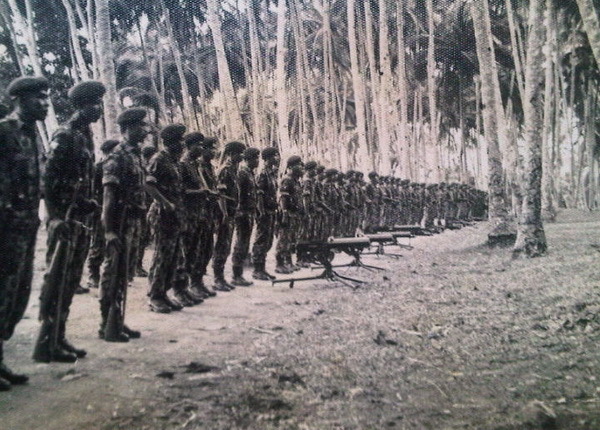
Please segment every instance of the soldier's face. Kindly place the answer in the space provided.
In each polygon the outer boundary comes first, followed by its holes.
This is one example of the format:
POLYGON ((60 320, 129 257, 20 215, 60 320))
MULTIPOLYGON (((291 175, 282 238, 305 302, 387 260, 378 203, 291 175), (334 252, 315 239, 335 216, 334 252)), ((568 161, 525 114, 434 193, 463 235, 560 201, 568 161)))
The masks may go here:
POLYGON ((183 143, 180 141, 176 141, 168 144, 167 147, 169 151, 170 152, 177 157, 180 156, 183 151, 183 143))
POLYGON ((277 168, 279 168, 281 161, 281 157, 278 155, 274 155, 269 161, 269 165, 272 167, 277 168))
POLYGON ((151 126, 145 122, 139 122, 128 126, 127 133, 128 140, 132 143, 138 144, 144 141, 150 132, 151 126))
POLYGON ((233 163, 239 163, 242 161, 243 157, 241 153, 236 153, 231 155, 231 159, 233 163))
POLYGON ((203 148, 202 153, 204 160, 209 161, 215 158, 216 153, 214 148, 203 148))
POLYGON ((100 102, 93 103, 87 104, 80 109, 80 114, 83 119, 90 123, 95 123, 101 118, 103 110, 100 102))
POLYGON ((259 163, 259 159, 258 158, 254 158, 247 161, 248 167, 251 169, 255 169, 258 167, 259 163))
POLYGON ((23 94, 17 102, 21 112, 21 115, 25 118, 32 121, 43 121, 47 115, 49 107, 49 97, 47 91, 40 91, 23 94))
POLYGON ((203 152, 202 148, 198 145, 192 145, 189 149, 189 153, 191 157, 195 159, 196 158, 200 157, 203 153, 203 152))

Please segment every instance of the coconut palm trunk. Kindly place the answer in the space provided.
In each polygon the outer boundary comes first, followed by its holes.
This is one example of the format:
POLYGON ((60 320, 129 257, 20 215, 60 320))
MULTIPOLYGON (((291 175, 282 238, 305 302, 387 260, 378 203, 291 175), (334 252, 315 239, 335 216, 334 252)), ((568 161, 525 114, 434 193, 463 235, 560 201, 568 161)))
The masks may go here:
POLYGON ((500 243, 512 244, 516 237, 515 230, 508 213, 504 181, 504 172, 502 158, 502 154, 500 150, 500 139, 497 108, 498 104, 496 98, 499 91, 496 87, 498 83, 498 75, 495 61, 494 50, 489 13, 489 5, 487 0, 474 0, 471 9, 476 39, 476 45, 481 77, 481 97, 483 108, 482 115, 488 154, 488 168, 489 216, 493 227, 488 235, 488 244, 493 245, 500 243))
POLYGON ((594 6, 594 0, 577 0, 578 7, 583 21, 583 26, 586 33, 595 58, 597 64, 600 68, 600 20, 598 12, 594 6))
POLYGON ((356 161, 364 162, 369 159, 367 136, 365 99, 366 99, 363 76, 361 73, 358 54, 356 28, 356 10, 355 0, 347 0, 347 7, 348 31, 348 40, 350 53, 352 82, 355 106, 356 116, 357 147, 354 155, 356 161))
POLYGON ((225 110, 226 116, 226 131, 228 139, 243 139, 245 136, 244 127, 230 73, 229 66, 227 61, 225 47, 221 28, 220 9, 220 4, 218 0, 207 0, 207 21, 211 31, 217 59, 219 81, 219 85, 224 97, 225 110))
POLYGON ((547 250, 547 244, 541 214, 542 146, 544 101, 544 73, 540 73, 544 66, 544 54, 543 50, 546 31, 544 24, 543 15, 545 0, 531 0, 529 12, 529 30, 527 48, 527 56, 525 74, 525 94, 523 106, 524 112, 524 138, 525 142, 524 163, 524 182, 522 186, 523 196, 523 203, 518 228, 517 238, 513 251, 513 257, 535 257, 544 255, 547 250))
POLYGON ((116 84, 116 77, 114 63, 114 55, 111 36, 111 29, 109 5, 109 0, 95 0, 96 10, 96 27, 97 31, 96 40, 96 46, 98 54, 98 66, 102 82, 106 87, 106 95, 104 98, 104 118, 106 137, 108 139, 119 139, 119 132, 116 121, 119 110, 117 102, 118 98, 116 84))
POLYGON ((285 0, 278 3, 277 14, 276 58, 275 83, 275 91, 276 109, 278 124, 278 130, 280 150, 284 155, 290 155, 292 151, 289 129, 286 66, 285 60, 286 52, 285 43, 286 33, 287 9, 285 0))

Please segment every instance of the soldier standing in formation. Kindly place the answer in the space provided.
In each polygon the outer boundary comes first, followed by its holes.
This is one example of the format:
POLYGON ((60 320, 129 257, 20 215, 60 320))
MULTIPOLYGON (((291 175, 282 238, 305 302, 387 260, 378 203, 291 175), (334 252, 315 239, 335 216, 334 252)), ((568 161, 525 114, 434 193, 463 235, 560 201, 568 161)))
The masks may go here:
POLYGON ((117 119, 123 138, 122 143, 112 152, 103 165, 103 195, 102 218, 106 247, 100 282, 100 299, 101 321, 98 337, 110 342, 125 342, 140 337, 140 332, 131 329, 125 324, 126 298, 129 274, 129 261, 131 257, 131 243, 133 239, 134 220, 146 215, 144 185, 145 177, 140 156, 140 146, 150 132, 150 125, 145 121, 146 110, 139 108, 132 108, 121 113, 117 119))
POLYGON ((234 228, 234 223, 238 202, 239 191, 237 181, 237 172, 239 164, 242 159, 242 155, 246 149, 246 145, 240 142, 234 141, 226 144, 223 150, 223 165, 219 173, 217 189, 219 193, 221 215, 219 221, 213 255, 214 287, 215 290, 224 292, 233 290, 235 287, 226 281, 224 275, 224 268, 228 257, 231 251, 231 245, 234 228))
MULTIPOLYGON (((105 245, 104 238, 104 232, 102 227, 100 210, 92 214, 93 218, 91 222, 92 231, 90 248, 88 256, 88 272, 89 276, 88 283, 88 288, 99 289, 100 274, 100 270, 104 256, 104 249, 105 245)), ((96 163, 94 170, 94 184, 93 182, 94 197, 99 206, 102 207, 102 196, 103 192, 102 181, 103 164, 114 148, 119 144, 119 140, 107 140, 102 144, 100 149, 103 155, 103 159, 96 163)))
POLYGON ((90 242, 89 227, 93 213, 99 209, 98 203, 93 199, 94 163, 93 139, 90 126, 102 117, 102 98, 105 92, 104 84, 94 81, 87 81, 74 86, 69 92, 69 98, 76 110, 74 114, 67 123, 56 131, 51 141, 44 179, 45 198, 49 219, 48 223, 47 258, 48 271, 45 275, 40 300, 40 319, 42 323, 33 355, 34 360, 40 362, 73 362, 86 356, 86 351, 73 346, 65 337, 66 324, 75 291, 79 287, 90 242))
POLYGON ((279 150, 273 147, 269 147, 262 150, 261 154, 264 164, 263 168, 259 175, 257 183, 257 223, 256 236, 252 252, 252 259, 254 267, 253 278, 259 280, 272 280, 276 278, 267 272, 265 267, 266 263, 266 257, 273 244, 275 229, 276 216, 278 207, 277 200, 278 185, 277 184, 277 175, 279 166, 281 160, 279 150))
POLYGON ((280 208, 281 214, 279 224, 279 238, 276 251, 276 267, 275 272, 283 274, 288 274, 293 272, 296 268, 292 262, 292 254, 296 245, 300 219, 304 214, 302 198, 302 193, 300 181, 304 173, 304 165, 300 157, 296 156, 292 156, 287 160, 286 169, 286 174, 281 181, 280 190, 280 208))
POLYGON ((14 111, 0 121, 0 219, 0 391, 8 391, 12 385, 25 384, 28 380, 27 376, 15 373, 3 363, 3 344, 10 339, 16 326, 23 316, 30 296, 33 273, 33 263, 37 232, 40 222, 38 214, 41 194, 40 185, 41 162, 43 149, 36 136, 36 122, 45 120, 48 110, 48 80, 38 77, 23 77, 12 81, 7 90, 15 105, 14 111))
POLYGON ((256 185, 255 170, 259 164, 260 151, 255 148, 249 148, 244 151, 243 158, 243 162, 239 167, 237 180, 239 190, 238 205, 235 217, 236 241, 232 257, 232 270, 233 272, 232 285, 237 286, 250 286, 253 282, 246 280, 243 276, 244 262, 248 255, 250 247, 250 241, 256 214, 256 185))

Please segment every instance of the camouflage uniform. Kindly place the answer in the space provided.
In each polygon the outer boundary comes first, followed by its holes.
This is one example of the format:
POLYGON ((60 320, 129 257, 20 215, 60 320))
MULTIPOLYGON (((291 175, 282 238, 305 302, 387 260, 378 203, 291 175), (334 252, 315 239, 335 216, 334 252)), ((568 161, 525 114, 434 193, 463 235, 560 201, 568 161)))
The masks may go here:
MULTIPOLYGON (((101 211, 96 211, 91 218, 90 225, 92 229, 91 240, 87 263, 89 276, 95 287, 97 287, 100 279, 100 269, 104 256, 104 248, 105 244, 104 237, 104 230, 101 221, 101 211)), ((95 164, 93 181, 94 197, 101 206, 103 193, 102 182, 104 159, 95 164)))
POLYGON ((259 214, 257 220, 256 235, 252 251, 252 259, 256 270, 264 270, 267 255, 273 244, 277 207, 277 194, 278 190, 277 179, 277 170, 273 168, 264 168, 259 174, 257 182, 257 194, 259 199, 262 199, 262 207, 264 212, 259 214))
POLYGON ((280 191, 282 198, 282 212, 288 213, 288 221, 287 225, 281 225, 279 238, 276 249, 276 258, 278 266, 285 265, 291 265, 292 255, 297 242, 300 219, 303 213, 302 194, 301 183, 290 174, 288 174, 281 180, 280 191))
POLYGON ((0 307, 0 364, 2 360, 1 351, 2 342, 10 339, 17 323, 21 320, 27 306, 31 291, 31 285, 33 274, 33 263, 37 231, 40 223, 38 213, 41 192, 40 187, 40 175, 44 152, 40 142, 36 138, 35 128, 23 123, 16 115, 10 115, 0 121, 0 307))
MULTIPOLYGON (((209 195, 206 200, 199 213, 199 225, 200 225, 198 250, 198 265, 194 271, 190 274, 192 278, 192 283, 202 282, 202 278, 206 273, 209 262, 213 255, 215 227, 219 214, 218 204, 214 195, 209 195), (194 279, 197 275, 198 279, 194 279)), ((211 162, 203 160, 200 164, 200 172, 210 190, 216 190, 217 186, 217 181, 213 167, 211 162)))
MULTIPOLYGON (((94 164, 93 142, 90 128, 79 129, 71 122, 56 132, 52 139, 44 179, 46 204, 50 220, 65 220, 68 209, 72 203, 77 204, 70 218, 76 223, 71 225, 69 239, 68 252, 60 256, 64 258, 61 264, 64 272, 63 279, 62 304, 58 303, 60 277, 51 277, 46 273, 42 287, 40 309, 40 319, 45 323, 56 324, 58 316, 60 338, 64 338, 65 326, 75 291, 79 286, 90 243, 90 236, 87 228, 90 224, 92 211, 97 208, 96 203, 91 201, 93 194, 94 164), (60 306, 62 315, 56 315, 56 310, 60 306), (77 191, 77 201, 72 200, 77 191)), ((60 239, 50 223, 48 233, 46 262, 49 266, 60 239)))
POLYGON ((152 299, 164 299, 167 293, 179 280, 183 261, 182 234, 185 229, 185 219, 183 201, 181 176, 178 165, 178 160, 166 150, 162 150, 153 156, 148 167, 147 183, 155 186, 168 201, 176 206, 175 211, 161 207, 157 201, 153 202, 153 211, 156 216, 154 227, 154 241, 155 247, 149 277, 150 286, 148 296, 152 299))
POLYGON ((128 282, 128 274, 129 266, 124 263, 134 257, 131 253, 131 245, 136 221, 146 214, 144 185, 145 175, 140 156, 140 149, 135 145, 123 142, 112 152, 103 164, 103 186, 114 186, 116 191, 116 203, 117 223, 115 232, 119 235, 121 245, 119 249, 108 247, 105 252, 105 258, 102 265, 100 283, 100 304, 102 320, 101 327, 102 333, 112 304, 122 311, 128 282))
POLYGON ((242 276, 244 262, 248 256, 250 248, 250 241, 256 214, 256 190, 257 186, 254 171, 246 165, 242 165, 238 170, 237 182, 239 191, 238 204, 235 215, 235 222, 236 240, 232 256, 232 266, 234 278, 242 276))
POLYGON ((239 193, 237 181, 237 166, 230 164, 226 164, 220 172, 218 176, 218 188, 221 194, 226 197, 224 203, 226 214, 220 221, 218 225, 213 255, 213 269, 215 278, 223 278, 225 264, 231 251, 232 240, 234 228, 234 222, 238 201, 238 197, 239 193))

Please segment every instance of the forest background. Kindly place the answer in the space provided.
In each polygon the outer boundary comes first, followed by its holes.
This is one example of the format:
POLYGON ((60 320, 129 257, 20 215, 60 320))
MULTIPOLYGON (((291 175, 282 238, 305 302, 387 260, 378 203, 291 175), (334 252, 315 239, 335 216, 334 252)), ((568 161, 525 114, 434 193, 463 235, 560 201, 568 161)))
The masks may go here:
MULTIPOLYGON (((95 0, 0 0, 0 88, 20 74, 44 74, 52 83, 52 107, 46 123, 38 129, 46 145, 53 130, 72 113, 65 93, 78 80, 99 79, 108 87, 103 123, 95 131, 97 143, 118 135, 115 118, 120 110, 132 104, 147 106, 157 124, 179 122, 225 141, 239 139, 257 147, 277 145, 285 156, 294 153, 340 169, 375 170, 420 182, 466 182, 489 191, 493 233, 503 234, 514 230, 513 216, 521 216, 521 224, 529 224, 526 255, 543 254, 545 247, 530 244, 543 241, 540 207, 546 220, 553 220, 557 207, 598 207, 598 61, 600 57, 599 0, 279 0, 161 0, 157 1, 95 0)), ((10 99, 0 99, 9 108, 10 99)))

